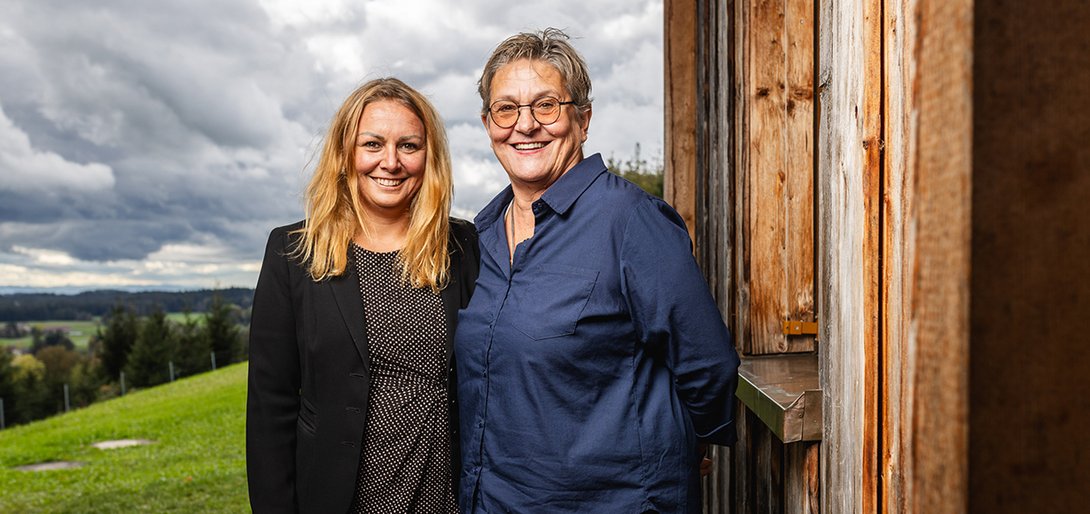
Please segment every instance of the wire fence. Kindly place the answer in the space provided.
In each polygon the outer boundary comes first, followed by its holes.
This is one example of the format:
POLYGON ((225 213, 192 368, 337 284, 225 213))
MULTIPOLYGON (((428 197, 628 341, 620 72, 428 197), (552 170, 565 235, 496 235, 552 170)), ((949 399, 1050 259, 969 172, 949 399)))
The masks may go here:
MULTIPOLYGON (((221 362, 233 363, 232 358, 237 354, 224 350, 218 357, 216 352, 210 352, 205 366, 195 366, 189 369, 177 366, 173 360, 167 362, 166 369, 168 376, 168 383, 187 377, 216 370, 221 362)), ((44 419, 56 414, 66 413, 72 410, 72 396, 69 383, 63 383, 60 393, 63 401, 63 410, 38 419, 44 419)), ((128 383, 125 371, 120 371, 118 378, 118 383, 120 396, 126 395, 131 384, 128 383)), ((0 397, 0 430, 6 429, 5 397, 0 397)), ((86 404, 91 405, 94 401, 86 404)))

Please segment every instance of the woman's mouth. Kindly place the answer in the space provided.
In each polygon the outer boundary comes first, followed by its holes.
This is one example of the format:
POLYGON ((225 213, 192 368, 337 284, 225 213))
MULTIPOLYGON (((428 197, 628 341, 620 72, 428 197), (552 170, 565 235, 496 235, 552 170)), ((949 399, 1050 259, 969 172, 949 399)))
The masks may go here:
POLYGON ((547 143, 537 142, 530 142, 526 143, 516 143, 512 145, 516 150, 522 151, 526 151, 539 149, 545 147, 547 143))
POLYGON ((399 179, 388 178, 374 177, 370 177, 379 185, 385 187, 395 187, 407 180, 403 178, 399 179))

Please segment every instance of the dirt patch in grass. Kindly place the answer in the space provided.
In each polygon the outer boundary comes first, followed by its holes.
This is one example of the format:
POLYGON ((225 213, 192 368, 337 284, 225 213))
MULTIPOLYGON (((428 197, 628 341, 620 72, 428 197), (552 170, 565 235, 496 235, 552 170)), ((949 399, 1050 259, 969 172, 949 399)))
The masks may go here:
POLYGON ((78 462, 62 461, 54 461, 21 466, 13 468, 18 471, 34 472, 67 469, 72 469, 82 467, 83 464, 78 462))
POLYGON ((141 439, 122 439, 116 440, 103 441, 92 444, 93 447, 103 450, 109 450, 128 447, 152 444, 155 442, 153 441, 141 439))

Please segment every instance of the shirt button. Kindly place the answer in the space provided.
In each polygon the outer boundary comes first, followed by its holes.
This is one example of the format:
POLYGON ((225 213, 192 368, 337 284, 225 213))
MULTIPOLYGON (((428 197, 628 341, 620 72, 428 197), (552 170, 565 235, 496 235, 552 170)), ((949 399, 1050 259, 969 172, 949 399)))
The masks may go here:
POLYGON ((480 428, 483 428, 484 424, 483 420, 479 420, 477 425, 479 429, 480 428))

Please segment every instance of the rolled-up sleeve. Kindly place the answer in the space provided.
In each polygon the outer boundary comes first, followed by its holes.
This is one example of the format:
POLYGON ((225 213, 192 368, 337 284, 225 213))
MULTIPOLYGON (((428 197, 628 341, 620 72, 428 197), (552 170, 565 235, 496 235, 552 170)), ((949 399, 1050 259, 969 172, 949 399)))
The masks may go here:
POLYGON ((728 330, 691 252, 691 243, 683 221, 673 209, 660 200, 650 198, 635 207, 625 227, 621 252, 622 288, 632 316, 635 329, 641 343, 656 347, 654 353, 662 356, 674 379, 678 396, 687 409, 697 437, 704 442, 725 445, 733 444, 736 438, 733 417, 739 359, 728 330))
POLYGON ((286 252, 288 235, 286 229, 276 229, 269 239, 254 296, 250 333, 246 433, 246 455, 250 502, 254 512, 295 512, 295 474, 296 428, 299 409, 300 366, 288 269, 290 265, 286 252))

